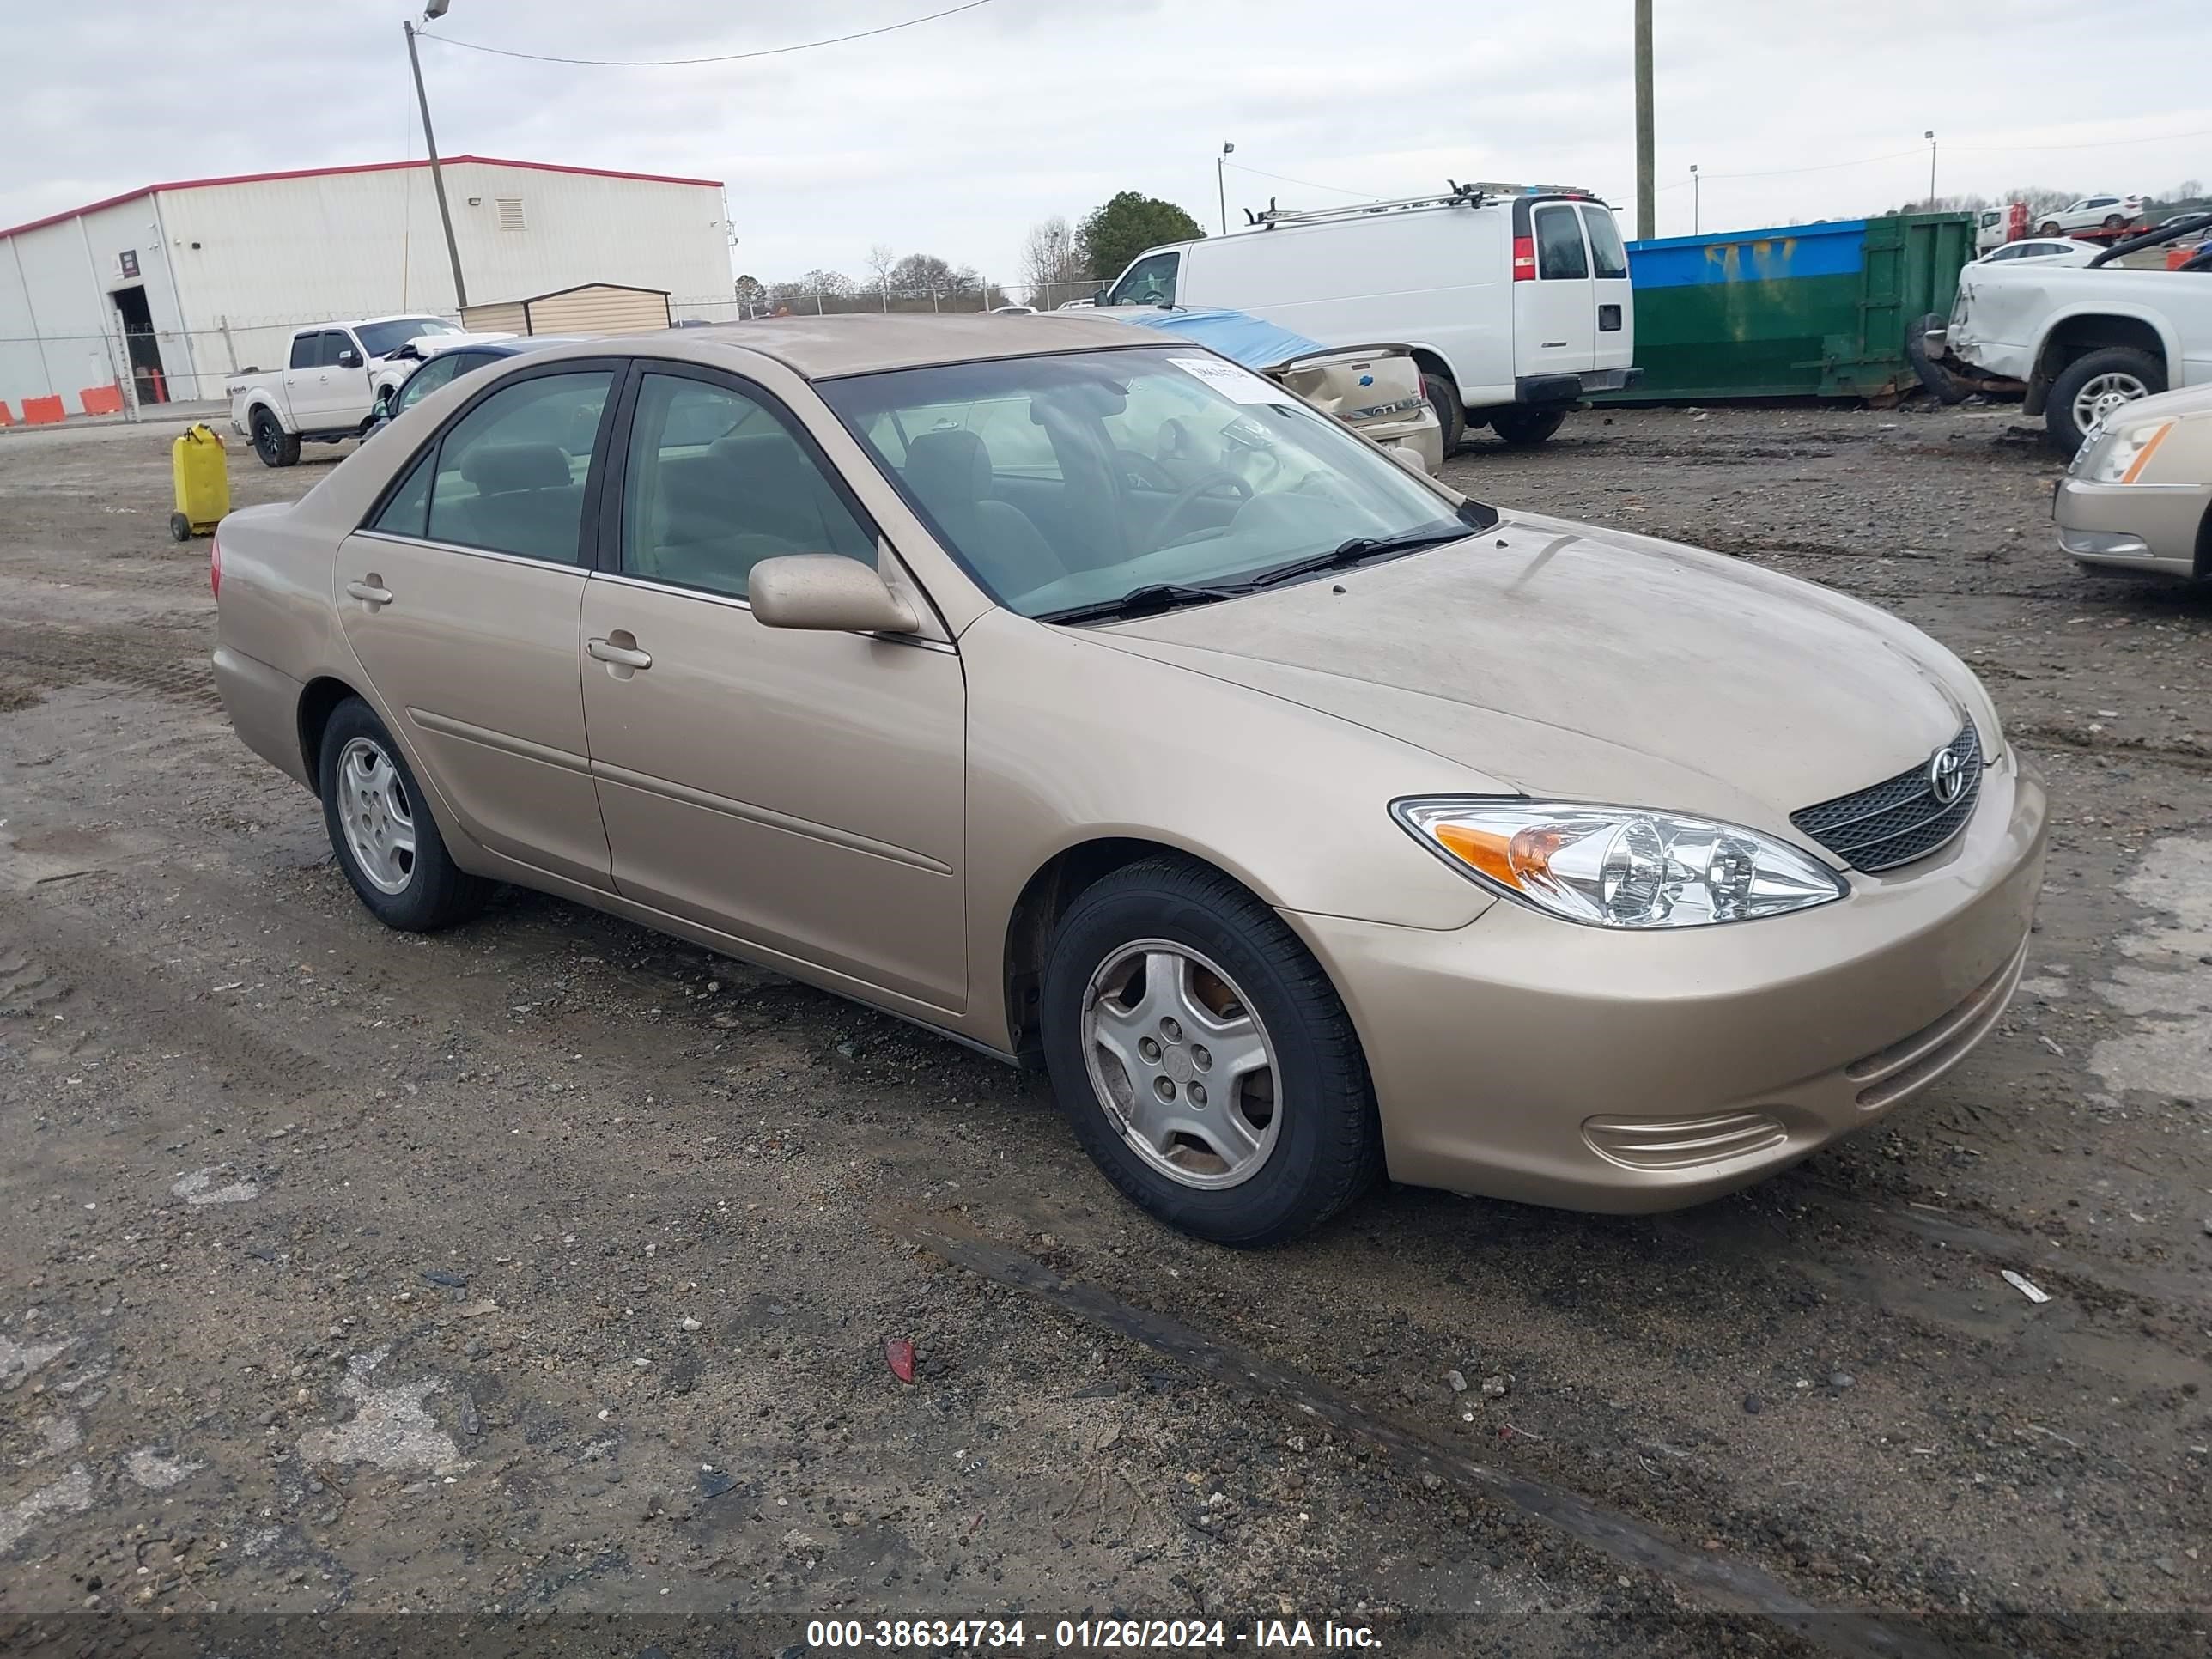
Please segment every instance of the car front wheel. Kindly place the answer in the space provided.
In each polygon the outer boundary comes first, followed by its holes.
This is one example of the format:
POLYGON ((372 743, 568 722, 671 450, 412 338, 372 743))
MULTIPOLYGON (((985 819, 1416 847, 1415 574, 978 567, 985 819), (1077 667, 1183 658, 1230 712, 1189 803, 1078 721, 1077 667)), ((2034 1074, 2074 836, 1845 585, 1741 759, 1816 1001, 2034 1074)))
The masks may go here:
POLYGON ((2046 429, 2053 446, 2070 455, 2078 449, 2088 429, 2128 403, 2166 390, 2165 365, 2153 355, 2133 348, 2112 347, 2088 352, 2068 365, 2051 385, 2045 408, 2046 429))
POLYGON ((1055 1092, 1087 1153, 1127 1198, 1159 1220, 1212 1242, 1243 1248, 1267 1245, 1306 1231, 1345 1207, 1381 1169, 1381 1135, 1364 1058, 1346 1010, 1320 966, 1270 908, 1222 873, 1185 860, 1158 858, 1124 867, 1083 893, 1057 928, 1044 975, 1043 1040, 1055 1092))
POLYGON ((404 931, 430 931, 453 925, 477 912, 489 894, 491 884, 460 870, 453 861, 406 763, 380 720, 363 701, 349 697, 332 713, 322 740, 319 780, 328 833, 341 868, 365 906, 387 926, 404 931))

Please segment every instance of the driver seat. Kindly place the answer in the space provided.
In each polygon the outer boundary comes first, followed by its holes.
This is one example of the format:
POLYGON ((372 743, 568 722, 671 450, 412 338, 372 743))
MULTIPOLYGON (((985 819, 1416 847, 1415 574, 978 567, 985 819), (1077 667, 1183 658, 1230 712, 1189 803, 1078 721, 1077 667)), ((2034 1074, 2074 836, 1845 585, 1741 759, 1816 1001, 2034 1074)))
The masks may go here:
POLYGON ((1067 575, 1068 568, 1030 519, 1017 507, 989 495, 994 479, 987 449, 975 432, 949 427, 925 433, 909 440, 902 475, 915 497, 954 546, 947 550, 963 556, 976 573, 997 594, 1017 597, 1067 575))

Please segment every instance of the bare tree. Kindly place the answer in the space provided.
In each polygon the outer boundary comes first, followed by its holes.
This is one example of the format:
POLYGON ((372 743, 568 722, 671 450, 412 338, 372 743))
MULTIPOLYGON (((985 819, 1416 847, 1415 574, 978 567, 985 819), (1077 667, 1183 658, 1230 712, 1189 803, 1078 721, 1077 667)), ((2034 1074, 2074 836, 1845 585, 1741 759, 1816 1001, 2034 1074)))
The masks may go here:
POLYGON ((878 243, 871 246, 866 257, 867 266, 875 277, 874 286, 881 301, 881 308, 887 312, 889 308, 891 276, 899 261, 896 251, 888 244, 878 243))
POLYGON ((850 278, 839 272, 817 268, 807 272, 800 280, 800 286, 813 300, 817 315, 825 313, 829 299, 849 297, 856 292, 856 285, 850 278))
POLYGON ((1031 226, 1025 242, 1022 272, 1029 304, 1042 308, 1049 307, 1055 288, 1080 284, 1092 276, 1079 250, 1075 232, 1064 216, 1053 216, 1031 226))

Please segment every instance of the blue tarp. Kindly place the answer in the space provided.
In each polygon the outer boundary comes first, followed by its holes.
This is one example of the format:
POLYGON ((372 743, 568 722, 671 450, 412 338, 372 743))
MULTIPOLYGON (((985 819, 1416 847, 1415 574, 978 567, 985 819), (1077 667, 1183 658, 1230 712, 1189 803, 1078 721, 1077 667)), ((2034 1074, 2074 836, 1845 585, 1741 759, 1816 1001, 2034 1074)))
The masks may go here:
POLYGON ((1310 339, 1249 314, 1226 309, 1115 307, 1104 313, 1114 319, 1180 336, 1252 369, 1264 369, 1324 349, 1310 339))

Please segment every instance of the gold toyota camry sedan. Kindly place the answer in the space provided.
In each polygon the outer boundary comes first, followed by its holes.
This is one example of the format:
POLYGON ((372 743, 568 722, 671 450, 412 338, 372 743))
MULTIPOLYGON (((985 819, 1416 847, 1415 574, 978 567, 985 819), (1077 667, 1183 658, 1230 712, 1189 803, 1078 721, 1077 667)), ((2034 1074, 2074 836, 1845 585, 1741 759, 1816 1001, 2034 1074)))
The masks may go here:
POLYGON ((1971 672, 1928 637, 1877 609, 1713 554, 1470 501, 1225 359, 1107 320, 859 316, 758 322, 557 347, 458 379, 400 416, 295 504, 234 513, 216 538, 217 680, 240 737, 319 798, 338 865, 366 907, 390 927, 431 930, 466 918, 503 881, 595 906, 897 1014, 1007 1060, 1042 1060, 1080 1142, 1122 1194, 1161 1220, 1229 1245, 1275 1242, 1328 1218, 1375 1177, 1598 1211, 1676 1207, 1741 1186, 1878 1117, 1958 1062, 1999 1018, 2021 970, 2045 848, 2045 798, 1971 672))

